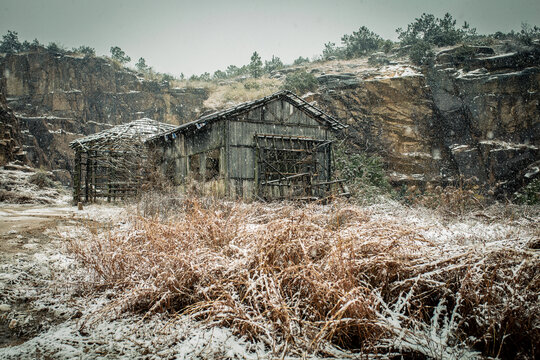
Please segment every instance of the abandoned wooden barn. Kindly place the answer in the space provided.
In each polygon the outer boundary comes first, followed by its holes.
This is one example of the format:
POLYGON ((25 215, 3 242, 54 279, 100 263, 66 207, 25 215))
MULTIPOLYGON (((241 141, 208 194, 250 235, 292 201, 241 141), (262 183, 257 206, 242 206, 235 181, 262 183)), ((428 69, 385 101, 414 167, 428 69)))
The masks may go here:
POLYGON ((86 137, 78 139, 70 143, 70 147, 75 151, 75 163, 73 175, 73 198, 75 203, 81 201, 92 202, 99 198, 105 198, 110 201, 134 195, 139 191, 143 178, 150 169, 147 163, 148 157, 147 148, 144 142, 148 138, 161 132, 169 131, 177 127, 176 126, 155 121, 147 118, 143 118, 126 124, 120 125, 86 137))
POLYGON ((161 158, 161 170, 177 184, 197 183, 204 193, 248 199, 256 198, 267 199, 317 198, 325 195, 336 181, 332 179, 332 157, 331 144, 336 134, 347 126, 287 90, 257 100, 244 103, 232 108, 207 115, 168 131, 149 138, 146 142, 161 158))

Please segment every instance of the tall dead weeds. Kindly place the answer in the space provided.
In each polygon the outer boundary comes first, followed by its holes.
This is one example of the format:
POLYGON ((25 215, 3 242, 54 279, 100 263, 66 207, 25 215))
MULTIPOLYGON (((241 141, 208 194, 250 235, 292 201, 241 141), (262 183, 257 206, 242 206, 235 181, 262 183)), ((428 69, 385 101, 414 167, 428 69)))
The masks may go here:
POLYGON ((277 354, 299 355, 316 353, 329 355, 345 354, 342 349, 383 354, 393 352, 421 354, 437 358, 474 356, 478 350, 485 355, 508 357, 523 354, 533 357, 538 355, 540 308, 537 297, 540 290, 539 253, 505 244, 477 247, 466 245, 436 243, 425 239, 418 228, 396 221, 372 220, 369 210, 344 203, 327 205, 251 204, 183 198, 178 200, 177 213, 167 217, 133 215, 129 226, 96 235, 89 239, 72 239, 70 248, 86 266, 93 270, 97 285, 117 290, 120 295, 107 311, 165 312, 190 315, 211 325, 228 326, 247 338, 264 342, 277 354))

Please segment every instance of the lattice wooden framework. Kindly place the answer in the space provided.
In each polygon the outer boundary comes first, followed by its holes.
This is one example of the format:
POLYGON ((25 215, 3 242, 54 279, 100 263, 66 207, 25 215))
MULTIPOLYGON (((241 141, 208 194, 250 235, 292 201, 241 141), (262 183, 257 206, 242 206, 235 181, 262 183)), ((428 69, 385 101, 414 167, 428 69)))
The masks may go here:
POLYGON ((148 138, 161 132, 170 130, 176 126, 158 122, 147 118, 124 124, 74 141, 69 145, 75 152, 75 167, 73 175, 73 202, 83 201, 88 202, 94 202, 100 198, 114 201, 137 194, 147 174, 148 151, 144 141, 148 138))

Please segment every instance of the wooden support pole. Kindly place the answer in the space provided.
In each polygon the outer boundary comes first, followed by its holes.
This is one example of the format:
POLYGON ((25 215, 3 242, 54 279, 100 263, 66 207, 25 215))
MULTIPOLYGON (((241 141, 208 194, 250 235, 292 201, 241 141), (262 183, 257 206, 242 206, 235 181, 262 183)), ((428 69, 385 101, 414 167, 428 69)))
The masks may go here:
POLYGON ((91 172, 92 166, 91 160, 89 152, 86 152, 86 161, 85 188, 85 201, 88 202, 90 197, 91 197, 90 191, 89 180, 91 176, 91 172))
POLYGON ((73 199, 74 204, 78 204, 80 202, 81 188, 81 154, 80 149, 76 149, 75 160, 75 167, 73 183, 74 188, 73 199))

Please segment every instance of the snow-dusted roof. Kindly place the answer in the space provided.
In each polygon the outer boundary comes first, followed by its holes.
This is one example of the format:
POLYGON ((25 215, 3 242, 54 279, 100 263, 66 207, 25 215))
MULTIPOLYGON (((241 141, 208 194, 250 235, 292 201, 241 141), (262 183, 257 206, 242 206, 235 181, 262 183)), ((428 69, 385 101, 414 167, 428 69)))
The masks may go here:
POLYGON ((109 129, 72 141, 69 146, 73 149, 80 149, 84 150, 93 149, 108 149, 117 150, 129 144, 138 143, 142 143, 149 138, 163 132, 166 132, 174 129, 178 126, 159 122, 148 118, 143 118, 125 124, 119 125, 109 129))
POLYGON ((257 100, 242 103, 234 107, 203 116, 197 120, 178 126, 171 130, 149 137, 147 141, 153 141, 176 133, 187 132, 197 129, 199 129, 209 123, 222 119, 227 118, 241 114, 268 103, 276 99, 282 99, 290 103, 303 111, 311 117, 335 130, 340 130, 349 127, 336 119, 286 89, 257 100))

